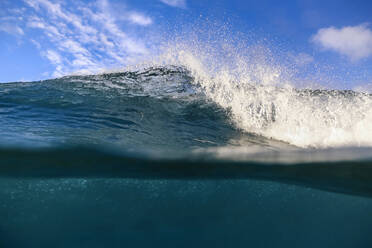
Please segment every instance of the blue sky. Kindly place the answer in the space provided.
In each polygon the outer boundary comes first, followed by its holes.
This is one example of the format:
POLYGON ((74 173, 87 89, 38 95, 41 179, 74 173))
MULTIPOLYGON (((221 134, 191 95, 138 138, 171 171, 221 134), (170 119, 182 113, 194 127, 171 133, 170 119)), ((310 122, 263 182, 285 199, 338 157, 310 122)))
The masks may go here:
POLYGON ((187 25, 191 23, 196 24, 206 19, 220 23, 229 22, 230 32, 253 33, 255 38, 269 40, 270 45, 286 52, 301 67, 321 68, 343 88, 372 84, 372 1, 360 0, 347 1, 325 0, 302 0, 280 1, 269 0, 253 1, 223 0, 208 1, 196 0, 98 0, 94 1, 78 0, 0 0, 0 82, 36 80, 61 76, 76 72, 94 73, 102 69, 116 68, 132 63, 155 52, 164 37, 170 37, 177 31, 187 36, 187 25))

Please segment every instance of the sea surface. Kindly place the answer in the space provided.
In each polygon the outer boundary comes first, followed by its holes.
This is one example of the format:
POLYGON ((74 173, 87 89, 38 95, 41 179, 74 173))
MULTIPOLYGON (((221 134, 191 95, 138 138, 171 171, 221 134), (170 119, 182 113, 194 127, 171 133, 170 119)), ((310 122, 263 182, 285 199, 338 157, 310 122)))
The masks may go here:
POLYGON ((0 247, 260 247, 372 247, 372 100, 372 94, 347 90, 296 88, 285 83, 271 84, 277 78, 237 73, 231 75, 223 71, 213 75, 207 75, 200 70, 178 65, 160 65, 92 75, 77 75, 42 81, 6 83, 0 85, 0 247))

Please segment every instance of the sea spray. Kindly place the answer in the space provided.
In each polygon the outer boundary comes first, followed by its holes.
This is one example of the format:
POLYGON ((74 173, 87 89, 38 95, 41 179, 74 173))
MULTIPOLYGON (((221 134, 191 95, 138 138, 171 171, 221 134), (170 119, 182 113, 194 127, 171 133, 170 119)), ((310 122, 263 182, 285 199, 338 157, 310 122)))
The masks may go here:
MULTIPOLYGON (((230 119, 235 126, 245 132, 252 133, 276 140, 280 140, 301 147, 309 147, 320 148, 344 146, 372 146, 372 96, 366 93, 360 93, 344 90, 331 90, 323 86, 320 90, 304 87, 298 90, 295 86, 301 84, 307 86, 303 82, 310 82, 307 78, 300 78, 296 65, 281 57, 266 46, 259 44, 244 44, 244 41, 228 40, 224 39, 212 42, 200 41, 196 39, 191 42, 180 42, 165 49, 163 54, 157 60, 164 64, 174 64, 186 68, 191 74, 194 79, 192 83, 209 99, 217 104, 230 113, 230 119)), ((312 85, 319 84, 313 81, 312 85)))

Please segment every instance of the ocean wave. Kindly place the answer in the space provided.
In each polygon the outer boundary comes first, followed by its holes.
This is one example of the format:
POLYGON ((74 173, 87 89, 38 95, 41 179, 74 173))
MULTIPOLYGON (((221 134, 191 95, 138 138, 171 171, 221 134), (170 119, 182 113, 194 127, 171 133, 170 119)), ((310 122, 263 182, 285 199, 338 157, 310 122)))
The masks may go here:
POLYGON ((320 148, 340 146, 372 146, 372 98, 369 94, 343 90, 297 89, 280 78, 279 71, 268 67, 251 66, 247 67, 240 65, 241 71, 218 70, 208 71, 197 58, 183 52, 177 65, 155 66, 120 72, 91 75, 70 76, 44 81, 25 83, 10 83, 0 85, 1 122, 4 128, 2 138, 4 142, 24 140, 39 141, 78 142, 99 144, 101 139, 110 144, 106 136, 112 136, 113 143, 140 144, 140 143, 164 146, 173 140, 180 147, 201 146, 200 140, 206 140, 205 144, 227 145, 246 133, 252 137, 256 135, 285 142, 300 147, 311 147, 320 148))

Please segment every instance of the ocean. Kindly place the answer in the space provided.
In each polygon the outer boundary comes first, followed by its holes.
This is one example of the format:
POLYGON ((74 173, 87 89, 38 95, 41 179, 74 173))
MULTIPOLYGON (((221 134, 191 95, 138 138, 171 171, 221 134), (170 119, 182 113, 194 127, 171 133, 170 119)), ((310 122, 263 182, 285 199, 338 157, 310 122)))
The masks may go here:
POLYGON ((5 83, 0 85, 0 247, 275 247, 372 247, 372 124, 372 97, 371 93, 348 90, 302 88, 293 86, 280 79, 277 73, 262 67, 250 67, 243 72, 219 69, 215 74, 208 73, 189 57, 185 56, 188 62, 181 65, 154 65, 89 75, 73 75, 44 81, 5 83))

